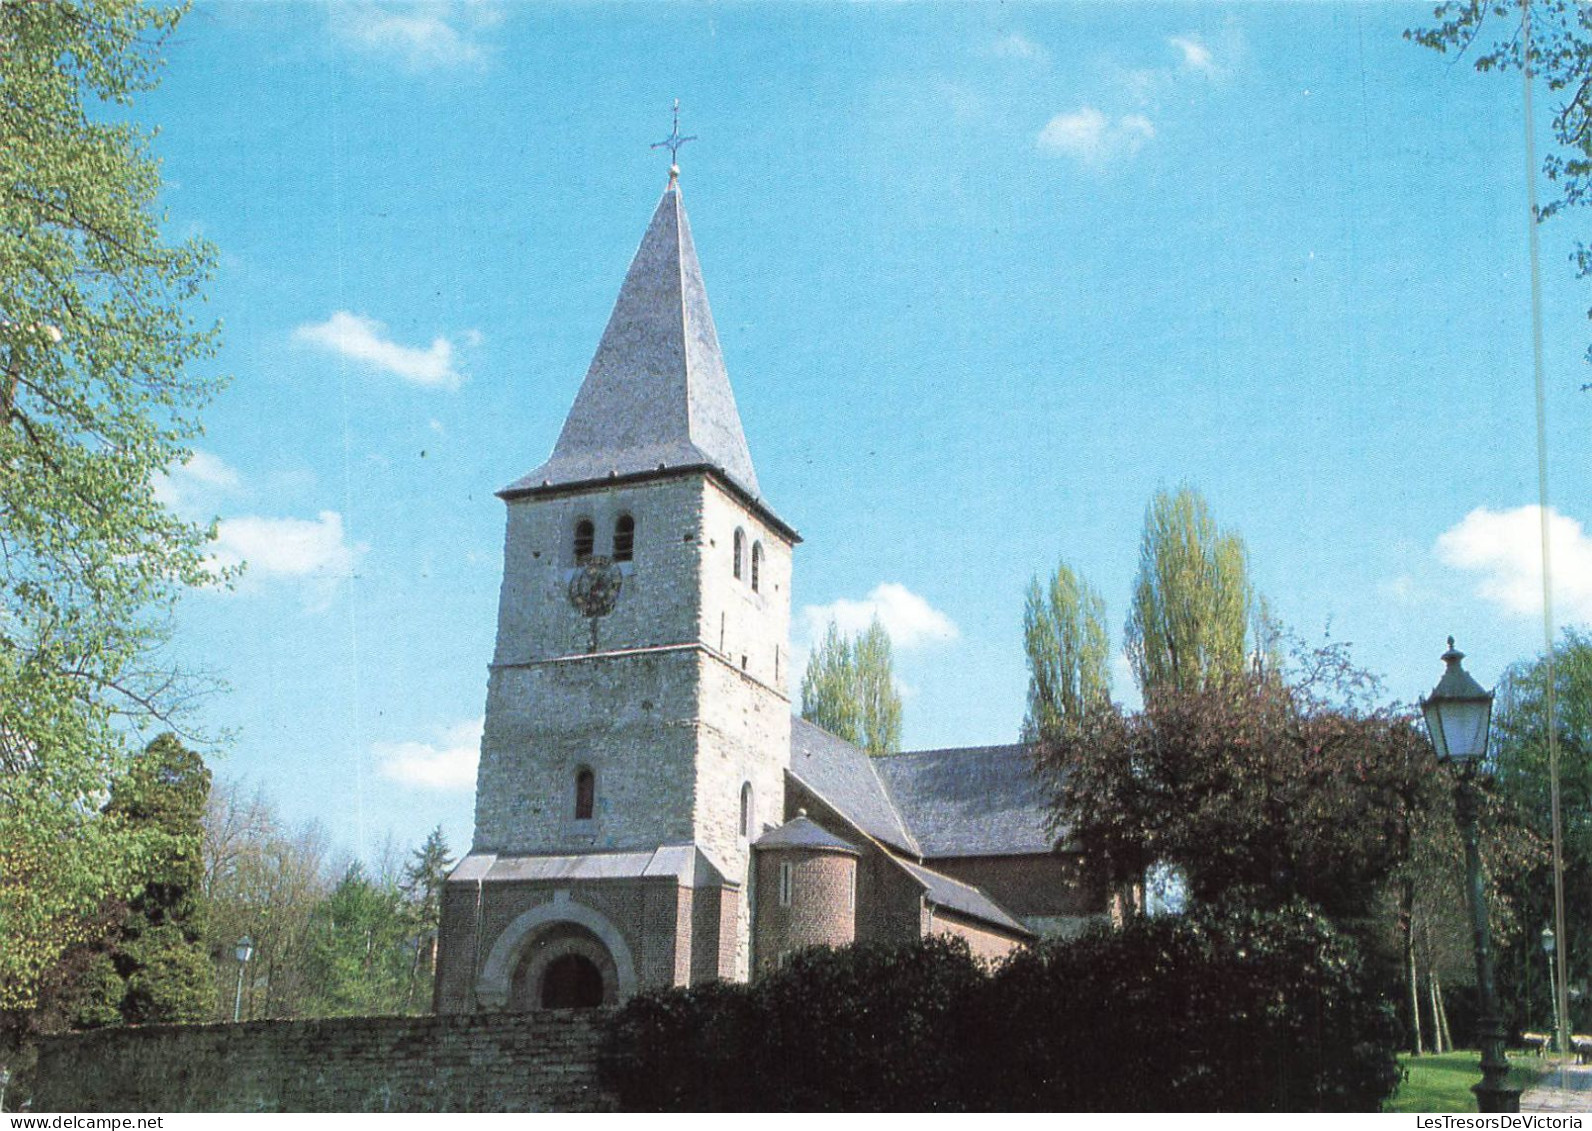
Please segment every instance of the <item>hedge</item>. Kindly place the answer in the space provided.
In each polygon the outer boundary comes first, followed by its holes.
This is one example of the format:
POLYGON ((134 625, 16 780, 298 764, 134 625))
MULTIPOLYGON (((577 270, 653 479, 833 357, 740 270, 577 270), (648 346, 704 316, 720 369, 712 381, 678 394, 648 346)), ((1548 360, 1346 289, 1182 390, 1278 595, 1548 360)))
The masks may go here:
POLYGON ((867 944, 804 951, 748 986, 723 983, 642 993, 615 1014, 603 1041, 600 1070, 626 1110, 750 1111, 1041 1110, 1114 1111, 1375 1111, 1397 1083, 1394 1017, 1349 942, 1308 906, 1292 906, 1279 912, 1219 911, 1148 920, 1020 950, 992 971, 978 963, 959 940, 935 937, 902 947, 867 944))

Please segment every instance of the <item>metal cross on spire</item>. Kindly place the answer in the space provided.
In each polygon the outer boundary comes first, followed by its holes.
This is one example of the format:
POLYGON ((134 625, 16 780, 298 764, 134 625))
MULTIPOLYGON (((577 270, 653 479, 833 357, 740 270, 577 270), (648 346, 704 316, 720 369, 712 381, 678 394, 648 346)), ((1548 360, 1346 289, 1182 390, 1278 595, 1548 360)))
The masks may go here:
POLYGON ((695 135, 681 137, 679 133, 679 115, 680 103, 677 97, 673 102, 673 128, 670 136, 654 144, 649 148, 667 147, 671 154, 671 163, 670 176, 672 181, 678 174, 678 149, 686 143, 697 139, 695 135))

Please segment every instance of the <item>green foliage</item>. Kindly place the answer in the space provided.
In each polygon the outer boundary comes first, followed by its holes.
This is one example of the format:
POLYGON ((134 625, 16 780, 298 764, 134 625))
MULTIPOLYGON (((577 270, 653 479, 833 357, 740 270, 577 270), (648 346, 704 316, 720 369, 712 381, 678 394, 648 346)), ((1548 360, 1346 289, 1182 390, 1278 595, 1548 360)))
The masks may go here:
MULTIPOLYGON (((1551 124, 1554 146, 1542 156, 1542 170, 1559 195, 1538 208, 1543 221, 1565 210, 1592 205, 1592 29, 1585 4, 1576 0, 1529 0, 1532 72, 1557 96, 1553 104, 1551 124)), ((1442 53, 1470 54, 1475 69, 1483 73, 1518 73, 1523 61, 1525 0, 1447 0, 1435 6, 1432 25, 1405 31, 1405 38, 1442 53)), ((1592 246, 1578 240, 1573 258, 1579 279, 1592 278, 1592 246)), ((1583 391, 1592 390, 1592 384, 1582 384, 1583 391)))
POLYGON ((892 647, 888 633, 876 617, 866 631, 853 643, 831 622, 822 641, 810 656, 802 681, 802 717, 876 756, 899 750, 901 726, 901 700, 894 684, 892 647))
POLYGON ((0 1011, 34 1009, 69 946, 92 941, 85 927, 106 895, 129 892, 158 849, 142 826, 100 815, 105 790, 129 757, 126 722, 167 716, 188 688, 155 660, 166 612, 183 587, 209 582, 202 560, 206 532, 167 513, 152 489, 156 475, 188 454, 186 444, 198 433, 197 412, 218 386, 189 371, 214 348, 214 332, 189 317, 213 258, 205 244, 165 244, 155 206, 160 184, 147 130, 125 120, 121 108, 155 84, 160 51, 180 12, 122 0, 0 4, 0 548, 0 938, 0 1011), (108 122, 90 114, 95 102, 118 107, 108 122))
POLYGON ((1350 943, 1312 909, 1292 904, 1276 911, 1203 912, 1193 916, 1144 921, 1018 952, 990 976, 959 941, 936 937, 898 948, 867 944, 803 952, 751 985, 716 984, 638 994, 617 1013, 604 1037, 599 1069, 626 1111, 1102 1111, 1145 1110, 1374 1111, 1396 1083, 1392 1019, 1350 943))
POLYGON ((217 1002, 205 936, 205 908, 201 895, 204 873, 201 822, 209 794, 211 775, 201 758, 169 733, 156 738, 125 775, 114 784, 105 811, 106 818, 137 829, 158 849, 141 869, 140 884, 72 996, 72 1012, 83 1027, 120 1022, 136 1024, 209 1020, 217 1002))
MULTIPOLYGON (((1568 971, 1568 985, 1575 986, 1592 970, 1592 906, 1576 895, 1592 885, 1592 632, 1567 628, 1554 650, 1552 719, 1559 751, 1568 971)), ((1548 663, 1545 655, 1511 666, 1498 686, 1493 727, 1496 791, 1541 846, 1552 845, 1549 757, 1548 663)), ((1554 920, 1553 883, 1550 851, 1541 851, 1525 866, 1506 874, 1505 892, 1516 908, 1522 930, 1501 947, 1500 982, 1506 995, 1515 998, 1515 1016, 1522 1025, 1548 1027, 1552 1013, 1538 932, 1554 920)), ((1577 1032, 1592 1024, 1592 1002, 1572 997, 1569 1015, 1577 1032)))
POLYGON ((1164 688, 1135 716, 1110 705, 1089 713, 1079 727, 1036 749, 1056 791, 1058 819, 1090 856, 1107 864, 1116 880, 1136 879, 1154 862, 1178 868, 1194 904, 1211 904, 1237 899, 1272 908, 1297 897, 1318 905, 1341 922, 1369 919, 1401 850, 1411 814, 1402 799, 1422 796, 1439 775, 1430 747, 1405 717, 1370 706, 1362 684, 1369 678, 1349 665, 1341 649, 1328 648, 1300 654, 1290 675, 1253 671, 1206 681, 1195 689, 1164 688))
POLYGON ((1105 625, 1105 605, 1098 593, 1066 563, 1059 564, 1046 591, 1036 577, 1031 583, 1024 612, 1024 641, 1030 676, 1027 711, 1022 730, 1024 741, 1031 742, 1060 735, 1070 725, 1078 725, 1087 711, 1108 702, 1110 697, 1109 640, 1105 625))
POLYGON ((390 1015, 405 1012, 412 964, 413 925, 397 885, 373 881, 357 862, 350 866, 332 893, 312 912, 306 961, 310 986, 309 1013, 314 1016, 390 1015))
POLYGON ((1231 677, 1243 671, 1248 657, 1248 630, 1257 606, 1248 574, 1246 546, 1237 534, 1219 531, 1202 496, 1187 485, 1172 493, 1159 490, 1147 508, 1139 564, 1126 631, 1126 649, 1137 681, 1146 699, 1161 690, 1192 691, 1208 680, 1231 677))
POLYGON ((1192 915, 1136 920, 1120 930, 1098 929, 1073 942, 1052 941, 1018 954, 998 970, 981 1002, 979 1074, 989 1076, 990 1106, 1003 1110, 1074 1111, 1375 1111, 1397 1082, 1394 1018, 1352 944, 1307 904, 1290 904, 1271 912, 1207 910, 1192 915))
POLYGON ((750 985, 712 983, 699 987, 646 992, 631 999, 614 1018, 601 1049, 600 1071, 627 1111, 816 1111, 957 1110, 966 1081, 953 1059, 968 1052, 961 1011, 985 978, 963 943, 938 937, 905 948, 863 943, 838 950, 814 949, 800 952, 750 985))
MULTIPOLYGON (((418 944, 411 967, 405 1002, 406 1010, 415 1005, 422 978, 428 987, 435 975, 441 913, 441 896, 446 878, 454 863, 444 834, 439 824, 432 831, 405 868, 402 890, 408 905, 408 913, 417 932, 418 944)), ((421 994, 419 1004, 423 1006, 429 994, 421 994)))

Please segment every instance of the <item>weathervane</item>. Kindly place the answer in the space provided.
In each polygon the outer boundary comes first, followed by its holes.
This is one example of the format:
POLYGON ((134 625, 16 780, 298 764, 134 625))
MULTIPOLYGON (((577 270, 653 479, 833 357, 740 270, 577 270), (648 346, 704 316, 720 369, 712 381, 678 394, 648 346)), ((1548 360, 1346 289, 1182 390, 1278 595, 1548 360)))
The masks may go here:
POLYGON ((695 135, 681 137, 679 133, 679 115, 680 103, 677 97, 673 102, 673 128, 670 136, 656 143, 652 144, 651 148, 667 147, 671 154, 671 163, 670 176, 673 181, 678 175, 678 149, 686 143, 697 139, 695 135))

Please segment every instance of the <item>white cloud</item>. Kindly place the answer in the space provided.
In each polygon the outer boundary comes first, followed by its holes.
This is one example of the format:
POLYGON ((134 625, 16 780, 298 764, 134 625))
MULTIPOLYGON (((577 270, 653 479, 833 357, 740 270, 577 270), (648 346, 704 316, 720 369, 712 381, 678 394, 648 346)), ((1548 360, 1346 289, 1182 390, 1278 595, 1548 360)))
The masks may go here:
MULTIPOLYGON (((1477 595, 1515 614, 1537 616, 1542 614, 1542 568, 1540 508, 1533 504, 1506 510, 1476 509, 1436 540, 1437 555, 1445 564, 1480 575, 1477 585, 1477 595)), ((1553 599, 1556 615, 1567 620, 1592 621, 1592 540, 1580 522, 1549 508, 1548 513, 1553 599)))
POLYGON ((201 510, 213 510, 216 501, 220 496, 237 489, 241 483, 237 472, 216 455, 196 449, 186 462, 172 467, 154 478, 152 485, 156 500, 180 514, 189 515, 201 510))
POLYGON ((1209 75, 1214 75, 1220 72, 1211 50, 1200 38, 1194 35, 1169 37, 1168 43, 1179 51, 1182 57, 1181 65, 1184 69, 1209 75))
POLYGON ((438 733, 436 742, 410 741, 374 744, 373 751, 379 760, 379 771, 382 776, 402 784, 436 790, 465 790, 474 789, 484 720, 478 718, 456 724, 438 733))
POLYGON ((1085 106, 1073 111, 1055 115, 1040 132, 1036 140, 1038 148, 1073 158, 1085 164, 1100 165, 1137 153, 1155 134, 1153 123, 1143 114, 1129 114, 1112 119, 1094 106, 1085 106))
POLYGON ((453 343, 439 335, 426 350, 400 345, 385 337, 386 326, 376 320, 344 311, 337 311, 326 322, 301 325, 293 331, 293 339, 320 347, 388 372, 416 385, 456 390, 464 378, 453 366, 453 343))
POLYGON ((358 559, 369 547, 347 542, 340 513, 322 510, 316 520, 246 516, 221 520, 212 554, 214 565, 225 568, 247 563, 247 578, 258 580, 289 579, 334 582, 351 577, 358 559))
POLYGON ((950 618, 930 605, 925 599, 898 583, 881 583, 863 600, 840 599, 828 605, 803 607, 802 614, 811 639, 816 640, 823 635, 832 620, 844 634, 853 636, 865 630, 876 617, 888 632, 895 647, 904 650, 925 644, 950 641, 958 638, 959 630, 950 618))
POLYGON ((358 3, 332 5, 332 30, 343 41, 365 52, 390 57, 411 71, 483 67, 488 62, 490 49, 480 40, 481 30, 499 21, 498 9, 477 4, 460 4, 432 1, 394 4, 358 3))
POLYGON ((1028 60, 1036 62, 1045 62, 1049 60, 1049 52, 1042 46, 1020 33, 1014 32, 997 40, 990 45, 990 53, 998 57, 1028 60))

